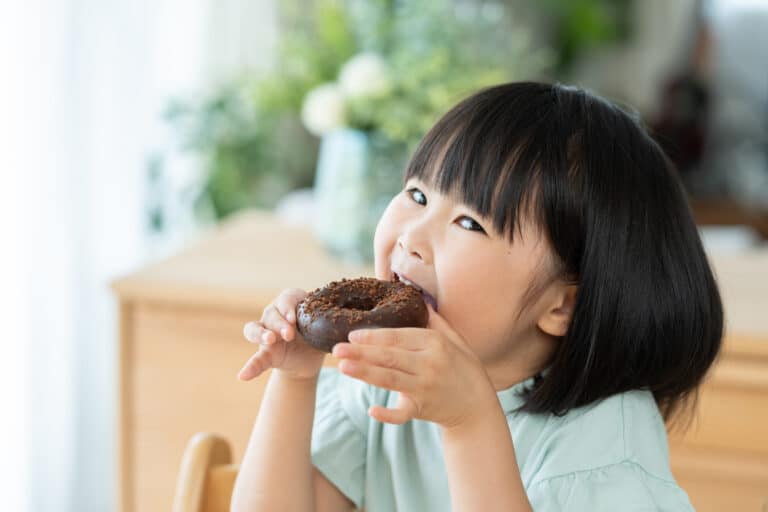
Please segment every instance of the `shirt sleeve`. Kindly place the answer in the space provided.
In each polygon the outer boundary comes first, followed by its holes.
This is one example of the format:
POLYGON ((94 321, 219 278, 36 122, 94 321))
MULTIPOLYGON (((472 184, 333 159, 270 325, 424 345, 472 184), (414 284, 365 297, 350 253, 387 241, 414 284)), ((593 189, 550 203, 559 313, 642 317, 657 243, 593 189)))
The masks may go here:
POLYGON ((340 373, 334 368, 322 368, 318 381, 315 414, 312 434, 311 449, 312 462, 319 471, 359 508, 363 507, 365 484, 365 468, 367 440, 367 413, 369 400, 369 393, 364 384, 340 373))
POLYGON ((535 512, 554 512, 578 510, 589 510, 594 512, 613 511, 620 510, 630 512, 689 512, 694 510, 686 494, 675 482, 662 479, 649 474, 640 466, 628 461, 596 469, 571 473, 551 478, 531 485, 527 491, 529 500, 535 512))

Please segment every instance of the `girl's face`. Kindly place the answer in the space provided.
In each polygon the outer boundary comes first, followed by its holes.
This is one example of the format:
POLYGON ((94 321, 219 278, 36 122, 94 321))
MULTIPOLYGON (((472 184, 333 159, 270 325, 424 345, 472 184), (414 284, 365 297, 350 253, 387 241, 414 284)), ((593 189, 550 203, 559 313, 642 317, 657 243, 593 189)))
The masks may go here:
MULTIPOLYGON (((374 243, 376 277, 383 280, 407 280, 422 289, 428 302, 434 300, 438 311, 472 348, 484 364, 491 377, 517 375, 521 380, 542 367, 554 347, 552 338, 537 328, 539 317, 545 314, 553 296, 546 291, 537 296, 542 304, 533 304, 517 318, 525 292, 533 281, 542 278, 549 260, 549 246, 534 228, 523 225, 522 234, 511 244, 499 233, 494 232, 490 219, 480 217, 476 212, 414 178, 408 181, 403 191, 393 198, 378 223, 374 243)), ((498 382, 497 389, 511 383, 498 382)))

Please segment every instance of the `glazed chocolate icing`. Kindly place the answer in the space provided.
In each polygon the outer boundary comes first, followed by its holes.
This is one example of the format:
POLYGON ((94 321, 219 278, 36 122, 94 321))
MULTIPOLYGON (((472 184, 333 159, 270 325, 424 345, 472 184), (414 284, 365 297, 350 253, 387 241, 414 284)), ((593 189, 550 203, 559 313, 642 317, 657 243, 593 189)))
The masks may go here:
POLYGON ((309 344, 321 351, 330 352, 336 343, 348 341, 349 332, 356 329, 378 327, 426 327, 428 319, 428 312, 420 291, 412 286, 399 282, 390 282, 364 277, 331 282, 327 285, 312 292, 297 306, 297 329, 309 344))

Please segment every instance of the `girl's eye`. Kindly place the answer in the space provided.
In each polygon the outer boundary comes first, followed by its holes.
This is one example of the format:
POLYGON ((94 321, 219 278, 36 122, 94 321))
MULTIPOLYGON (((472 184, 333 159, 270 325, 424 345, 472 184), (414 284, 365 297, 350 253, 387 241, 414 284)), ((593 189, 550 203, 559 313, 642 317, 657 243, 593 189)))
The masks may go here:
POLYGON ((417 203, 421 205, 426 205, 427 201, 425 195, 417 188, 411 188, 406 191, 409 196, 417 203))
POLYGON ((480 225, 473 219, 467 216, 463 216, 459 218, 459 224, 464 228, 471 231, 477 231, 481 233, 486 233, 483 227, 480 225))

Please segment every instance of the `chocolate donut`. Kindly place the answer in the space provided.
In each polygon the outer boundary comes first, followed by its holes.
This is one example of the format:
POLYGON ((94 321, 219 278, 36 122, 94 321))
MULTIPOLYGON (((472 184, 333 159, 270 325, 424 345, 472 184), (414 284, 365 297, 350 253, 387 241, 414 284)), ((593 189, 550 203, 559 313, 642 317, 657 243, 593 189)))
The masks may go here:
POLYGON ((312 292, 297 307, 297 328, 307 342, 318 350, 330 352, 336 343, 346 342, 349 332, 356 329, 376 327, 426 327, 428 319, 428 312, 420 291, 414 287, 401 282, 390 282, 365 277, 331 282, 327 285, 312 292))

